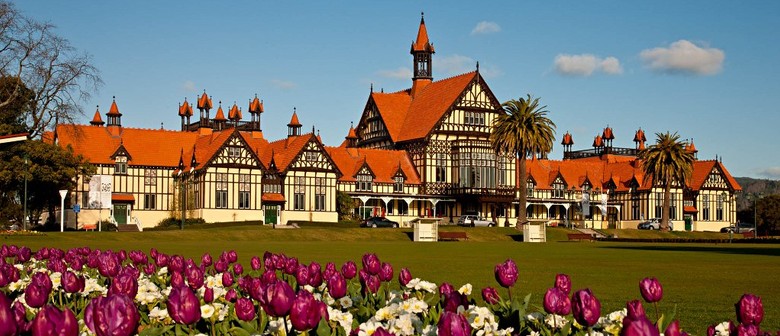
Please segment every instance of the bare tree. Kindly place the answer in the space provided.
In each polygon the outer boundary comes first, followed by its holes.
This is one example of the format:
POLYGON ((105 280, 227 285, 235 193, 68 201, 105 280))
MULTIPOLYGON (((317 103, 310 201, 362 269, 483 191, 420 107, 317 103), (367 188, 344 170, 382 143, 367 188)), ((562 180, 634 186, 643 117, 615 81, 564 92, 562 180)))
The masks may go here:
POLYGON ((0 98, 0 110, 11 104, 26 88, 33 92, 33 103, 23 112, 26 125, 31 137, 38 137, 57 121, 70 123, 78 116, 82 116, 83 112, 79 104, 89 98, 91 93, 96 91, 102 83, 97 68, 93 66, 90 54, 78 52, 68 40, 55 34, 53 25, 36 21, 23 15, 10 2, 0 0, 0 76, 21 79, 16 86, 7 90, 10 94, 0 98))

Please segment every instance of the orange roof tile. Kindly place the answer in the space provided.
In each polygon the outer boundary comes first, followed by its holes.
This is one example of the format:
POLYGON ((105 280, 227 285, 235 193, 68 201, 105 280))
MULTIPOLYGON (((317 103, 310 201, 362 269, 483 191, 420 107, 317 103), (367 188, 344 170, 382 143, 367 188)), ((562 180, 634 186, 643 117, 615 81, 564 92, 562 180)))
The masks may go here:
POLYGON ((103 125, 104 123, 102 119, 100 114, 99 107, 97 108, 92 120, 90 122, 91 125, 103 125))
POLYGON ((695 153, 699 152, 698 151, 695 146, 692 140, 686 147, 685 150, 689 152, 695 153))
POLYGON ((284 195, 277 193, 263 193, 261 200, 264 202, 285 202, 285 198, 284 195))
POLYGON ((636 142, 643 142, 647 141, 645 135, 644 131, 640 128, 641 129, 638 129, 636 133, 633 141, 636 142))
POLYGON ((603 140, 601 135, 597 135, 594 139, 592 146, 595 147, 603 147, 604 145, 603 140))
POLYGON ((613 140, 614 138, 614 136, 613 131, 611 127, 608 126, 604 129, 603 134, 603 139, 606 140, 613 140))
POLYGON ((214 118, 215 121, 223 121, 227 120, 225 117, 223 110, 220 103, 220 106, 219 106, 215 117, 214 118))
POLYGON ((698 211, 696 207, 692 206, 684 206, 684 213, 697 213, 698 211))
POLYGON ((269 167, 272 159, 279 171, 286 171, 289 166, 297 156, 303 149, 306 144, 310 141, 317 138, 312 133, 308 133, 298 136, 292 136, 269 143, 266 147, 261 158, 266 167, 269 167))
POLYGON ((324 147, 343 175, 338 180, 348 182, 355 181, 355 176, 365 163, 375 175, 374 182, 385 183, 394 183, 394 177, 398 171, 399 167, 406 177, 405 183, 410 184, 420 184, 420 179, 406 151, 396 150, 370 149, 362 148, 347 148, 343 146, 339 147, 324 147))
POLYGON ((191 148, 195 142, 198 134, 194 132, 185 132, 154 129, 122 128, 118 136, 112 136, 107 128, 84 125, 61 124, 56 127, 55 131, 60 147, 71 145, 75 153, 83 155, 92 164, 115 164, 111 157, 121 143, 132 157, 131 165, 143 165, 169 167, 174 167, 178 166, 181 148, 191 148))
POLYGON ((297 126, 302 126, 299 121, 296 110, 293 114, 290 122, 286 125, 290 127, 297 126))
POLYGON ((412 45, 411 50, 412 52, 419 51, 425 51, 433 53, 435 52, 433 45, 429 41, 427 31, 424 20, 424 17, 422 17, 415 42, 412 45))
POLYGON ((694 166, 691 178, 688 184, 691 189, 696 190, 700 190, 708 178, 713 169, 717 168, 724 177, 728 185, 734 190, 742 190, 740 185, 726 169, 724 165, 718 161, 712 160, 698 160, 694 162, 694 166))
POLYGON ((356 134, 353 126, 350 126, 350 128, 347 137, 346 135, 346 139, 358 139, 358 138, 356 134))
POLYGON ((203 109, 208 110, 210 110, 213 106, 212 100, 206 93, 204 89, 204 92, 199 99, 197 103, 197 108, 203 110, 203 109))
POLYGON ((112 193, 111 198, 112 202, 129 202, 133 203, 135 202, 135 198, 132 194, 128 194, 112 193))
POLYGON ((235 103, 234 103, 229 112, 229 119, 234 120, 240 120, 242 119, 242 115, 241 111, 235 103))
POLYGON ((251 113, 262 113, 264 112, 262 103, 255 94, 255 98, 251 101, 250 102, 248 110, 251 113))
POLYGON ((561 144, 564 145, 572 145, 574 144, 573 139, 570 133, 567 131, 563 136, 561 144))
POLYGON ((193 114, 192 106, 188 103, 187 99, 186 97, 183 104, 179 106, 179 113, 178 111, 179 116, 192 116, 193 114))
POLYGON ((112 102, 112 104, 108 113, 106 114, 109 115, 113 116, 116 115, 121 116, 122 114, 120 113, 116 103, 115 98, 112 102))

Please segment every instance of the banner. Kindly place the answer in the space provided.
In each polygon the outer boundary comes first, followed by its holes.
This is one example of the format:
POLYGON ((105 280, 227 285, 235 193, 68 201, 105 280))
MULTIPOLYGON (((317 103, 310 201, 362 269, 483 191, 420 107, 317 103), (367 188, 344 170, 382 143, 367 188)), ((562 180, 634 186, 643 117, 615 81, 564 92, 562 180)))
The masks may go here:
POLYGON ((582 215, 586 217, 590 215, 590 193, 586 191, 582 193, 582 215))
POLYGON ((90 180, 89 185, 89 208, 96 209, 106 209, 111 208, 112 180, 114 176, 108 175, 93 175, 90 180))

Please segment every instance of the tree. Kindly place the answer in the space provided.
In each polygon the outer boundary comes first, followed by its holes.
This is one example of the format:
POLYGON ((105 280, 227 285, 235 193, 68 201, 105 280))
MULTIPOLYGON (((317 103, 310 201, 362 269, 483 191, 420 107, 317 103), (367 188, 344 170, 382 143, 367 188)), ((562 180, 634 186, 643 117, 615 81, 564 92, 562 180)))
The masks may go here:
POLYGON ((21 14, 12 3, 0 0, 0 76, 6 84, 11 84, 3 93, 0 103, 0 109, 17 104, 20 96, 24 97, 21 101, 27 101, 27 95, 31 93, 31 103, 22 106, 22 118, 31 138, 39 137, 56 122, 73 122, 77 116, 83 115, 79 102, 87 100, 92 92, 102 83, 98 70, 91 64, 91 56, 85 53, 79 53, 68 40, 55 34, 53 25, 36 21, 21 14))
POLYGON ((34 100, 34 95, 32 91, 26 87, 18 77, 2 76, 0 79, 0 102, 5 102, 6 104, 0 108, 0 135, 4 135, 24 133, 27 131, 24 118, 26 111, 31 110, 34 100))
POLYGON ((340 219, 348 219, 351 217, 353 209, 355 208, 355 201, 350 195, 346 193, 341 191, 337 191, 337 200, 336 198, 337 206, 337 212, 340 219))
POLYGON ((756 221, 754 223, 758 226, 759 232, 765 235, 776 235, 780 230, 780 195, 768 195, 770 196, 763 197, 757 200, 755 204, 756 221))
POLYGON ((682 188, 686 187, 686 182, 691 176, 693 168, 694 157, 694 153, 685 149, 688 144, 687 141, 681 141, 679 136, 676 132, 673 134, 667 133, 656 133, 657 138, 656 143, 646 148, 639 152, 639 157, 642 161, 642 168, 645 179, 651 177, 654 186, 662 185, 664 188, 664 198, 662 208, 661 229, 668 232, 669 226, 671 199, 671 190, 672 184, 676 183, 682 188))
POLYGON ((539 106, 539 98, 534 98, 529 94, 526 99, 510 100, 502 104, 503 112, 496 119, 490 137, 491 145, 497 153, 511 153, 518 159, 519 183, 519 207, 517 227, 527 221, 527 185, 528 173, 526 167, 526 159, 538 155, 545 155, 551 151, 555 137, 555 125, 546 115, 550 112, 546 110, 547 106, 539 106))

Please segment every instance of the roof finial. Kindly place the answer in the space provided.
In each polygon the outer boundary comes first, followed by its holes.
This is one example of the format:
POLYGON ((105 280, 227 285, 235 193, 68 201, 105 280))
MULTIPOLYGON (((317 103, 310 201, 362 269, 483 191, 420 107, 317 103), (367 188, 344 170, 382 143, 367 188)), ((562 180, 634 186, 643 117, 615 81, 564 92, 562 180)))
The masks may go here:
POLYGON ((312 133, 315 133, 315 127, 316 126, 312 125, 312 133))
POLYGON ((476 71, 479 72, 479 61, 476 61, 476 71))
POLYGON ((370 92, 373 93, 373 83, 371 83, 370 86, 370 92))
POLYGON ((161 124, 160 129, 163 130, 164 128, 163 122, 161 122, 161 124))
POLYGON ((350 121, 350 127, 353 128, 353 121, 350 121))
POLYGON ((424 22, 424 13, 425 12, 421 11, 421 22, 424 22))

